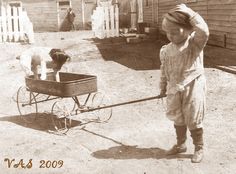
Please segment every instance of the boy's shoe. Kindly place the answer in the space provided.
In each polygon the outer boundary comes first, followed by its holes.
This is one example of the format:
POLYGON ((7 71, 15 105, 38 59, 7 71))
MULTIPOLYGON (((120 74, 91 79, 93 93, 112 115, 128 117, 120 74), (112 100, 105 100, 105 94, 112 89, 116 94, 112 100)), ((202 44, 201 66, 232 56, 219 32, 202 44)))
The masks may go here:
POLYGON ((187 151, 187 148, 185 144, 180 144, 182 145, 174 145, 170 150, 166 152, 166 155, 175 155, 179 153, 183 153, 187 151))
POLYGON ((200 163, 202 160, 204 155, 202 154, 204 154, 203 149, 203 147, 197 147, 199 148, 195 148, 195 151, 193 156, 191 160, 192 163, 200 163))

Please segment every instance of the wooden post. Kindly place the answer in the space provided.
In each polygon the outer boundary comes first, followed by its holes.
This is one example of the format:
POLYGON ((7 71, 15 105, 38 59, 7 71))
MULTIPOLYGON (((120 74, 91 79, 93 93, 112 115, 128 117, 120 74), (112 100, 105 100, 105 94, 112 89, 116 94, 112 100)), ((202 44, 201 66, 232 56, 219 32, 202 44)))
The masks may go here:
POLYGON ((2 23, 1 25, 2 21, 2 17, 0 15, 0 42, 2 42, 2 23))
POLYGON ((102 38, 102 39, 106 37, 105 28, 105 16, 103 7, 99 7, 100 11, 100 13, 99 13, 101 17, 99 18, 101 18, 100 21, 101 22, 99 27, 100 31, 100 38, 102 38))
POLYGON ((132 0, 130 1, 131 13, 131 29, 135 30, 137 27, 137 9, 136 11, 137 4, 136 0, 132 0))
POLYGON ((5 7, 2 6, 1 9, 2 23, 2 38, 3 42, 6 42, 7 40, 7 22, 6 15, 6 11, 5 7))
POLYGON ((0 15, 0 42, 2 42, 2 17, 0 15))
POLYGON ((29 35, 28 33, 29 37, 29 43, 31 43, 31 44, 35 42, 34 35, 33 26, 32 22, 30 22, 28 23, 29 31, 29 35))
POLYGON ((9 6, 7 6, 7 33, 9 42, 11 42, 13 39, 13 35, 12 24, 12 20, 11 7, 9 6))
POLYGON ((112 38, 113 37, 115 36, 115 22, 114 24, 115 21, 114 16, 115 18, 114 13, 114 6, 112 6, 114 5, 110 6, 110 16, 111 30, 110 29, 111 33, 110 32, 112 38))
POLYGON ((60 17, 59 10, 60 12, 59 7, 59 2, 58 0, 56 4, 57 6, 57 30, 60 31, 60 26, 61 20, 60 22, 60 17))
POLYGON ((143 23, 143 0, 138 0, 138 23, 143 23))
POLYGON ((111 3, 111 1, 107 1, 109 2, 101 2, 100 1, 99 6, 97 6, 95 11, 93 12, 92 21, 93 30, 96 37, 100 38, 100 39, 112 37, 119 36, 119 10, 117 4, 114 7, 111 3))
POLYGON ((118 37, 119 37, 119 11, 118 4, 115 4, 115 36, 118 37))
POLYGON ((109 17, 109 9, 106 5, 106 7, 104 7, 105 21, 105 27, 106 37, 109 38, 110 36, 110 32, 109 17))
POLYGON ((18 21, 19 17, 18 16, 17 7, 12 7, 13 11, 13 32, 14 40, 15 42, 19 41, 19 32, 18 21))
POLYGON ((23 22, 22 7, 18 7, 18 9, 19 15, 18 13, 19 17, 19 38, 20 40, 24 40, 24 36, 23 23, 23 22))
POLYGON ((85 29, 85 9, 84 2, 85 4, 84 0, 82 0, 82 19, 83 29, 85 29))

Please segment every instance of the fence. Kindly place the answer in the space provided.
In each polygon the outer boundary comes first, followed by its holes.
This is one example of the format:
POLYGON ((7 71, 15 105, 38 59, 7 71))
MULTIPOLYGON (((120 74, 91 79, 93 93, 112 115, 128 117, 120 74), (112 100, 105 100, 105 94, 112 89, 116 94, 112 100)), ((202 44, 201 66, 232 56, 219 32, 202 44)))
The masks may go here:
POLYGON ((119 9, 117 4, 114 5, 110 4, 102 4, 102 6, 100 6, 96 7, 96 11, 95 9, 92 16, 92 29, 94 33, 95 37, 97 37, 101 39, 106 38, 115 37, 119 37, 119 9))
POLYGON ((1 6, 0 21, 0 42, 16 42, 23 41, 27 39, 29 43, 33 43, 34 41, 34 37, 33 26, 28 17, 26 11, 24 11, 23 12, 22 7, 14 7, 6 6, 8 7, 1 6))

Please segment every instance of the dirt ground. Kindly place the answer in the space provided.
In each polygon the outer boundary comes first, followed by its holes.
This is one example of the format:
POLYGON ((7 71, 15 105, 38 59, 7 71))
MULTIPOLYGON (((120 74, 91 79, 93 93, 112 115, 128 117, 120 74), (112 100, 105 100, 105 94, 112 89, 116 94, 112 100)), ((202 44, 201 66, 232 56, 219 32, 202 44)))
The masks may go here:
POLYGON ((19 87, 24 85, 24 75, 15 56, 31 45, 8 43, 0 45, 1 56, 0 73, 0 94, 1 98, 0 103, 0 174, 7 174, 83 174, 173 174, 233 174, 236 170, 236 133, 235 126, 236 104, 235 100, 236 92, 236 76, 214 68, 209 64, 205 67, 208 85, 207 108, 204 133, 205 145, 205 157, 201 164, 193 164, 190 159, 193 152, 193 147, 189 132, 187 141, 188 149, 187 153, 175 156, 165 156, 165 151, 175 143, 175 135, 173 125, 165 116, 165 101, 154 99, 125 105, 125 102, 146 98, 158 95, 159 68, 158 52, 161 45, 158 41, 145 42, 137 44, 127 44, 121 41, 108 40, 103 42, 93 39, 92 33, 88 31, 79 31, 68 33, 35 33, 36 45, 63 48, 72 56, 72 62, 67 65, 70 72, 97 75, 98 91, 108 98, 107 105, 121 104, 112 108, 113 113, 111 119, 106 123, 98 123, 91 121, 94 115, 84 114, 72 116, 73 127, 64 135, 58 135, 48 132, 52 127, 51 117, 50 113, 53 102, 46 102, 38 104, 39 116, 33 123, 27 123, 20 117, 16 103, 16 93, 19 87), (53 168, 51 163, 55 164, 53 168))

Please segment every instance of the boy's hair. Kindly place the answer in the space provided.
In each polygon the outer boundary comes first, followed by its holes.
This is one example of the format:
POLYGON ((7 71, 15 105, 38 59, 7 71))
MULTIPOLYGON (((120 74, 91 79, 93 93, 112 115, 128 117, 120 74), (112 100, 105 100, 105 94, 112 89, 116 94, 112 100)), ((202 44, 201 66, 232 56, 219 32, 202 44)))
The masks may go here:
POLYGON ((176 11, 172 11, 168 12, 168 13, 164 15, 164 18, 171 22, 176 24, 184 28, 192 30, 191 29, 193 28, 191 24, 190 25, 189 17, 183 13, 176 11))
POLYGON ((59 70, 60 70, 62 66, 66 61, 70 61, 71 57, 64 52, 63 50, 59 49, 53 49, 49 52, 49 56, 50 55, 52 59, 57 65, 56 69, 59 70))

